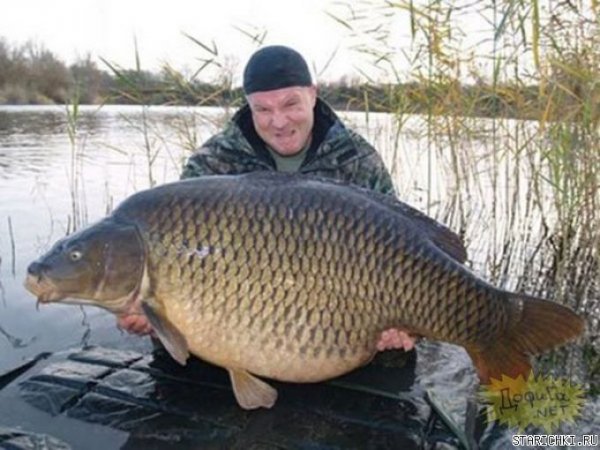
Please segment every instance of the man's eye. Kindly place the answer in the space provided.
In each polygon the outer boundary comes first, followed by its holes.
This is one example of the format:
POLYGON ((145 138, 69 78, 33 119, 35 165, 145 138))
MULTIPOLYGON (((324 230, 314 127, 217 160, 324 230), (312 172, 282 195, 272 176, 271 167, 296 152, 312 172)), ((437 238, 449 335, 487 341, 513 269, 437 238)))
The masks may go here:
POLYGON ((81 251, 77 250, 72 250, 69 254, 69 259, 70 257, 71 261, 78 261, 82 258, 83 254, 81 251))

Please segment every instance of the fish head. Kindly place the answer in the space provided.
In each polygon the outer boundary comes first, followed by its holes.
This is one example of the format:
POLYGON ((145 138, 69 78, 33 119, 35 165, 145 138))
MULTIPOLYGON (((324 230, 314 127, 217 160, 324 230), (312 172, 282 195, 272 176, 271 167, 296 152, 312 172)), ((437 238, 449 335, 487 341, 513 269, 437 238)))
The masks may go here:
POLYGON ((124 311, 139 292, 144 272, 145 254, 143 242, 140 233, 134 225, 117 223, 109 218, 60 240, 44 255, 29 265, 25 282, 25 287, 38 298, 38 303, 50 303, 54 302, 74 304, 87 304, 102 307, 112 312, 118 313, 124 311))

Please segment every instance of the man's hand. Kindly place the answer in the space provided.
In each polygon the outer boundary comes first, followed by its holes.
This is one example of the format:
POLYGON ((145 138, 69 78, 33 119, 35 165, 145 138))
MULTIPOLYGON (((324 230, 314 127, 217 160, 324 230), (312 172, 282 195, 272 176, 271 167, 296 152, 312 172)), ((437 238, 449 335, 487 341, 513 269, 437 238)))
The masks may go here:
POLYGON ((415 338, 411 336, 405 331, 396 328, 392 328, 382 332, 376 347, 378 351, 382 351, 392 349, 402 349, 406 351, 409 351, 413 349, 415 345, 415 338))
POLYGON ((153 329, 142 310, 140 301, 135 301, 126 312, 117 315, 117 326, 131 334, 136 334, 142 336, 153 333, 153 329))

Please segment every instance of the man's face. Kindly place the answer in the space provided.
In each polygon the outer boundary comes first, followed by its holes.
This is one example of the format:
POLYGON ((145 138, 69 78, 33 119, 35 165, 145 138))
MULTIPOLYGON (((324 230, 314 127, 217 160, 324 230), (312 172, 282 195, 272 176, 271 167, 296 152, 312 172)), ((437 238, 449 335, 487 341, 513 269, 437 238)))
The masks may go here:
POLYGON ((290 87, 269 91, 255 92, 247 96, 252 115, 254 126, 258 134, 273 150, 284 156, 291 156, 301 151, 310 138, 314 122, 314 114, 313 110, 316 100, 316 86, 308 87, 290 87))

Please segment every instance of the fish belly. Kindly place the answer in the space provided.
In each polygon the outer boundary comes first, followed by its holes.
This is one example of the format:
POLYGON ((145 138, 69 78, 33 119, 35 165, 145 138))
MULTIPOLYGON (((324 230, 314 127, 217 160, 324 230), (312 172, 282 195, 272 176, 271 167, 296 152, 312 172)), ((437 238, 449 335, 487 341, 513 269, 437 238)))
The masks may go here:
MULTIPOLYGON (((307 326, 293 326, 283 327, 280 334, 272 322, 253 326, 240 315, 237 319, 234 314, 227 319, 209 311, 197 312, 183 302, 170 302, 167 310, 167 316, 172 324, 186 337, 189 352, 202 359, 218 366, 230 369, 242 369, 258 375, 283 381, 296 382, 316 382, 339 376, 365 364, 372 358, 375 352, 375 333, 362 333, 364 341, 349 343, 345 332, 318 328, 311 329, 307 326)), ((351 339, 358 339, 361 333, 355 331, 351 339)))

